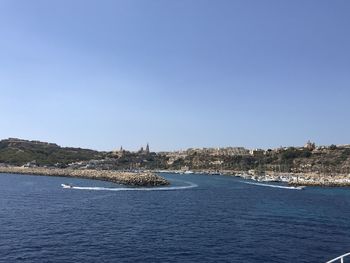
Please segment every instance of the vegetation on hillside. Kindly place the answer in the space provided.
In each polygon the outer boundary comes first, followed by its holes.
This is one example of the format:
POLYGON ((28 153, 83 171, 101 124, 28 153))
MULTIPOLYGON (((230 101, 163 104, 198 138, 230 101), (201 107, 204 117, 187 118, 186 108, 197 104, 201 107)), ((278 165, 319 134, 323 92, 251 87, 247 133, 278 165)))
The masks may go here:
POLYGON ((289 147, 289 148, 270 151, 266 151, 263 153, 255 156, 253 155, 230 156, 220 155, 213 156, 200 153, 196 153, 188 155, 184 158, 179 158, 171 165, 168 168, 180 169, 185 166, 192 170, 201 169, 247 171, 252 169, 260 171, 293 172, 308 172, 331 173, 350 173, 350 148, 342 147, 326 147, 319 149, 312 150, 304 148, 289 147))
POLYGON ((0 140, 0 163, 3 163, 17 165, 23 165, 29 162, 34 161, 39 165, 54 165, 58 163, 64 165, 74 162, 78 161, 94 159, 100 159, 104 156, 99 152, 95 151, 86 149, 65 147, 61 147, 55 144, 35 141, 31 141, 15 139, 0 140))
POLYGON ((22 165, 35 160, 37 165, 42 166, 55 166, 64 167, 70 164, 72 168, 108 169, 113 170, 154 169, 165 169, 178 170, 182 169, 199 170, 222 170, 245 171, 251 170, 264 171, 287 172, 307 172, 330 173, 339 173, 350 174, 350 148, 332 145, 328 147, 320 147, 311 149, 302 147, 297 148, 293 147, 262 151, 252 154, 233 155, 223 154, 209 154, 202 151, 193 151, 188 154, 176 156, 166 153, 132 152, 125 151, 115 152, 100 152, 86 149, 76 148, 67 148, 61 147, 55 144, 33 141, 28 141, 16 139, 9 139, 0 141, 0 163, 15 165, 22 165))

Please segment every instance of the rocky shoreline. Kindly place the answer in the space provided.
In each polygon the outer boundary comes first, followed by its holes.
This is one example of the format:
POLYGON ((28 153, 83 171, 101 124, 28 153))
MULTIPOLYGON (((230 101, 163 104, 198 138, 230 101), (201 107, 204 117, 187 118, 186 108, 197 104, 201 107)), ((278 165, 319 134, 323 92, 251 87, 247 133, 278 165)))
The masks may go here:
POLYGON ((350 187, 350 174, 328 174, 306 173, 286 173, 270 172, 266 172, 261 174, 237 173, 233 175, 239 176, 245 179, 249 179, 261 182, 282 182, 287 183, 291 186, 309 186, 332 187, 350 187))
MULTIPOLYGON (((152 172, 125 172, 109 170, 76 169, 46 168, 38 167, 32 168, 12 166, 8 166, 6 167, 0 167, 0 173, 23 174, 34 175, 68 177, 73 177, 109 181, 115 183, 132 186, 146 187, 149 186, 162 186, 171 184, 168 181, 152 172)), ((256 171, 235 171, 223 170, 219 171, 203 170, 195 170, 192 172, 206 174, 235 176, 260 182, 282 182, 287 183, 292 186, 310 186, 333 187, 350 187, 350 174, 328 174, 306 173, 281 173, 269 171, 256 173, 256 171)), ((170 170, 166 171, 158 171, 161 172, 169 172, 182 173, 181 171, 170 170)))
MULTIPOLYGON (((215 175, 220 175, 233 176, 240 177, 244 179, 267 183, 268 182, 282 182, 292 186, 309 186, 332 187, 350 187, 350 174, 330 174, 308 173, 285 173, 269 171, 261 172, 253 171, 255 170, 245 171, 219 170, 220 171, 206 170, 194 170, 187 174, 193 173, 215 175)), ((168 172, 180 173, 181 174, 186 174, 186 172, 173 170, 174 171, 169 170, 168 172)))
POLYGON ((70 177, 93 179, 98 180, 109 181, 114 183, 132 186, 146 187, 153 186, 162 186, 171 184, 167 180, 151 172, 142 172, 136 173, 128 172, 124 172, 105 170, 73 169, 46 168, 42 168, 8 167, 0 167, 0 173, 22 174, 31 175, 47 176, 70 177))
POLYGON ((344 174, 327 175, 310 173, 308 174, 302 174, 301 176, 298 174, 292 174, 288 184, 294 186, 311 186, 332 187, 350 187, 350 175, 344 174))
POLYGON ((332 187, 350 187, 350 175, 346 174, 328 174, 306 173, 283 173, 271 172, 267 172, 259 175, 247 175, 249 176, 239 175, 245 178, 250 179, 261 182, 282 182, 287 183, 292 186, 309 186, 332 187))

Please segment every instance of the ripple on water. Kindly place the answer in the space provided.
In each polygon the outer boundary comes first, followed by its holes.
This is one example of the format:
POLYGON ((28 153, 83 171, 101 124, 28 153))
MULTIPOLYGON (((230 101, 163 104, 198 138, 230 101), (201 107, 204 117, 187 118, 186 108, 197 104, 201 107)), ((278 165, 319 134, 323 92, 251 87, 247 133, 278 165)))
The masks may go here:
POLYGON ((124 188, 108 182, 69 178, 40 177, 15 175, 0 175, 0 221, 1 225, 0 244, 0 258, 6 262, 165 262, 246 262, 323 262, 332 257, 347 251, 350 238, 346 234, 350 229, 350 197, 346 190, 309 188, 303 191, 290 191, 265 187, 254 187, 240 183, 237 179, 223 176, 165 175, 170 180, 175 180, 173 190, 109 190, 111 187, 124 188), (68 183, 79 187, 100 188, 107 190, 79 189, 61 189, 61 183, 68 183))

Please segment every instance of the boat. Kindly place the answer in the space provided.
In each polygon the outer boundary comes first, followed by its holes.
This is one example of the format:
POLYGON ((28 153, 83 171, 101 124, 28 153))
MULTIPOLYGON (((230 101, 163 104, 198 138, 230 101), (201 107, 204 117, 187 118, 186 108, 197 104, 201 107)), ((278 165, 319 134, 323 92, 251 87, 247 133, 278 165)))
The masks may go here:
POLYGON ((187 171, 185 171, 184 174, 193 174, 194 172, 189 170, 187 171))
POLYGON ((62 184, 60 185, 64 188, 73 188, 73 186, 69 184, 62 184))
POLYGON ((304 186, 290 186, 275 184, 270 184, 262 183, 247 181, 241 181, 244 183, 254 185, 269 187, 276 188, 287 189, 298 190, 302 190, 306 187, 304 186))
POLYGON ((307 187, 305 186, 291 186, 289 187, 295 189, 299 190, 303 190, 307 187))

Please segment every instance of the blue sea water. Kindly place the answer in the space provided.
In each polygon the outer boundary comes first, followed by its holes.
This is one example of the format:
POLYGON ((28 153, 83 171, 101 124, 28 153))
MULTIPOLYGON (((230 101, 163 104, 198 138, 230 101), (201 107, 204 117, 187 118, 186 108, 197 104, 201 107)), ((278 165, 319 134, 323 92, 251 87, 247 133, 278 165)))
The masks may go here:
POLYGON ((120 186, 107 182, 73 178, 50 177, 0 174, 0 262, 323 262, 340 254, 350 251, 350 188, 325 188, 309 187, 302 191, 259 186, 242 183, 239 178, 220 176, 196 175, 180 175, 162 174, 173 182, 173 186, 192 186, 184 189, 173 188, 169 191, 108 191, 103 188, 120 186), (62 189, 61 182, 84 187, 99 187, 99 191, 86 189, 62 189))

